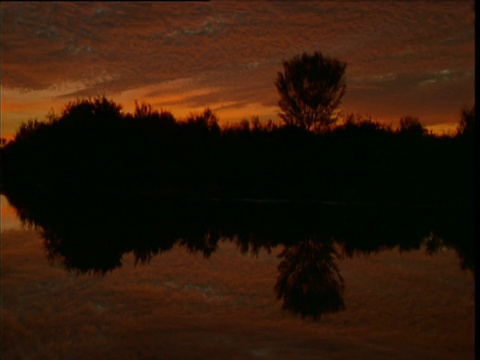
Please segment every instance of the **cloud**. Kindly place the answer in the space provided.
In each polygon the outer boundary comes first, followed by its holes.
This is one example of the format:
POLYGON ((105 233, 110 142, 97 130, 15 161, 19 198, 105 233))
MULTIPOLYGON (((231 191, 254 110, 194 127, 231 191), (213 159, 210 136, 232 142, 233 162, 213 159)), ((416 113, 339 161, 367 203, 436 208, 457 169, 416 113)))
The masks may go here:
MULTIPOLYGON (((221 102, 243 104, 252 101, 276 105, 277 97, 273 82, 283 60, 304 51, 319 51, 347 62, 347 84, 358 91, 346 95, 354 100, 360 90, 379 86, 386 91, 392 89, 370 79, 388 74, 406 74, 414 79, 418 73, 431 73, 445 69, 475 72, 475 36, 470 3, 419 3, 415 2, 351 3, 297 2, 272 2, 148 3, 51 3, 34 2, 30 3, 2 3, 2 88, 36 91, 65 87, 72 83, 82 84, 73 91, 58 91, 58 97, 67 98, 104 93, 111 96, 135 90, 159 87, 160 94, 166 94, 165 85, 181 79, 192 79, 174 91, 190 92, 203 87, 215 91, 184 98, 186 106, 221 102)), ((465 99, 457 95, 455 104, 474 101, 473 78, 464 78, 464 86, 470 90, 465 99)), ((410 86, 400 78, 388 80, 399 89, 410 86)), ((372 109, 377 105, 375 99, 369 98, 372 109)), ((435 109, 434 100, 428 100, 433 113, 435 109)))

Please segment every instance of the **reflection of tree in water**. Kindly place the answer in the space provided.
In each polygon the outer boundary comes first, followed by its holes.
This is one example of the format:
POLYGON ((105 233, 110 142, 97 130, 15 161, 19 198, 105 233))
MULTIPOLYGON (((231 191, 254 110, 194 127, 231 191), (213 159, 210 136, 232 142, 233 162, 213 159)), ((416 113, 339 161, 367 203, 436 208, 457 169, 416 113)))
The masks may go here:
POLYGON ((217 250, 218 246, 218 242, 220 239, 220 234, 216 231, 206 230, 205 232, 201 232, 197 234, 191 233, 185 237, 182 237, 178 242, 178 244, 185 247, 189 252, 194 253, 200 252, 207 258, 217 250))
POLYGON ((65 238, 54 231, 45 229, 41 234, 43 239, 47 258, 52 263, 59 259, 67 270, 79 273, 89 273, 104 274, 122 266, 122 255, 124 250, 113 244, 109 241, 101 241, 106 238, 89 237, 89 235, 81 232, 76 235, 70 232, 65 238), (98 244, 94 248, 95 251, 91 251, 94 243, 98 244))
POLYGON ((432 254, 446 247, 455 249, 459 256, 462 268, 474 271, 474 215, 470 208, 455 208, 451 209, 414 207, 320 206, 316 204, 298 204, 231 202, 224 203, 157 198, 127 197, 104 194, 100 195, 62 194, 8 193, 9 202, 14 206, 20 219, 41 233, 48 260, 61 262, 67 270, 79 273, 103 274, 122 266, 124 255, 130 253, 134 256, 135 264, 147 263, 156 255, 169 251, 177 245, 187 251, 208 257, 217 251, 221 242, 230 240, 240 252, 256 255, 261 251, 269 252, 277 246, 286 247, 280 255, 279 273, 275 287, 277 297, 283 301, 283 308, 306 317, 320 318, 324 314, 338 312, 345 308, 343 298, 344 282, 336 263, 338 259, 337 249, 343 255, 349 257, 397 248, 401 251, 425 249, 426 253, 432 254))
POLYGON ((302 315, 302 317, 311 316, 316 319, 327 313, 334 313, 345 309, 343 297, 344 282, 336 263, 338 254, 332 241, 322 242, 315 238, 309 238, 284 249, 279 256, 282 260, 278 267, 279 275, 275 287, 278 299, 283 299, 282 308, 302 315))

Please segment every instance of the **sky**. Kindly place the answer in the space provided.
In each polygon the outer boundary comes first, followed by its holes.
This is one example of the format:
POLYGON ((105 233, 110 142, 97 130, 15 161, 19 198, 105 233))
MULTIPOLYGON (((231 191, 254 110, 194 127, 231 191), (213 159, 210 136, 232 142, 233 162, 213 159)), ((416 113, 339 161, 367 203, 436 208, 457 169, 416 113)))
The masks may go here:
POLYGON ((1 75, 2 137, 11 138, 22 122, 32 119, 44 120, 49 111, 59 112, 70 101, 91 96, 104 95, 123 105, 124 111, 133 112, 135 100, 150 103, 154 108, 171 111, 177 119, 210 106, 224 123, 232 123, 258 115, 262 121, 270 119, 279 121, 278 95, 274 82, 283 62, 300 53, 318 51, 347 63, 346 77, 347 91, 340 106, 341 112, 361 114, 385 123, 396 124, 403 115, 418 116, 421 122, 432 130, 443 131, 457 125, 462 109, 474 105, 475 75, 475 34, 474 1, 467 0, 450 2, 364 1, 305 1, 250 1, 172 2, 1 2, 1 75))

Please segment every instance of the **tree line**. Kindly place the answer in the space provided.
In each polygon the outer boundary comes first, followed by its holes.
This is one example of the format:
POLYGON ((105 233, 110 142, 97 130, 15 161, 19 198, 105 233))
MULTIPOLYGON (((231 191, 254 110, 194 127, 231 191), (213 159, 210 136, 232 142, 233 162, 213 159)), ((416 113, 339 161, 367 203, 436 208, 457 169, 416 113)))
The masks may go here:
POLYGON ((450 135, 437 136, 427 131, 416 117, 408 116, 401 119, 398 128, 389 127, 370 119, 348 114, 343 122, 336 121, 335 111, 345 93, 345 72, 346 64, 318 53, 301 55, 284 62, 284 71, 277 74, 276 86, 280 96, 279 105, 284 124, 262 123, 257 117, 221 128, 216 114, 209 107, 200 113, 193 113, 180 121, 167 111, 154 109, 147 103, 136 103, 134 113, 124 113, 121 105, 103 96, 78 100, 68 103, 60 114, 49 114, 45 122, 29 121, 21 125, 13 140, 1 146, 3 189, 35 188, 44 190, 138 192, 168 196, 190 196, 212 198, 265 198, 314 199, 334 201, 441 203, 459 202, 473 204, 475 107, 461 112, 457 133, 450 135))
POLYGON ((164 194, 212 197, 283 198, 313 198, 336 201, 376 201, 381 199, 395 201, 436 202, 447 199, 452 200, 473 201, 474 139, 468 125, 474 117, 474 110, 463 112, 457 134, 453 136, 437 136, 427 132, 415 121, 405 118, 398 129, 387 127, 369 119, 347 118, 346 122, 321 133, 315 133, 293 125, 262 124, 256 119, 221 129, 214 113, 208 108, 202 113, 191 115, 182 121, 177 121, 170 112, 153 110, 148 104, 137 104, 133 114, 123 113, 120 105, 103 97, 99 98, 79 100, 67 105, 60 116, 51 116, 47 122, 30 121, 22 124, 14 139, 2 148, 2 181, 5 188, 31 188, 76 190, 83 189, 97 189, 115 191, 140 191, 164 194))

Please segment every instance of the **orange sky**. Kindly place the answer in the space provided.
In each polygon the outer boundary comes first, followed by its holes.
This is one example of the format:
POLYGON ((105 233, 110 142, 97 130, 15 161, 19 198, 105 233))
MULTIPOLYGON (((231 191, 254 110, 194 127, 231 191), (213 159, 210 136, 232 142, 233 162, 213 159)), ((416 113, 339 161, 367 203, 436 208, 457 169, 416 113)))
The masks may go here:
POLYGON ((319 51, 347 62, 347 92, 341 105, 341 111, 364 114, 380 121, 395 123, 404 115, 418 116, 429 129, 443 130, 454 127, 458 121, 461 109, 474 104, 475 74, 475 34, 473 2, 356 2, 348 3, 307 2, 303 3, 289 2, 276 3, 264 2, 229 3, 212 1, 208 3, 85 3, 2 3, 2 57, 2 137, 10 138, 22 122, 35 118, 42 120, 52 108, 59 113, 66 103, 76 98, 102 94, 122 104, 126 111, 132 112, 135 100, 151 103, 154 107, 169 110, 178 118, 208 106, 216 112, 222 123, 234 122, 257 115, 263 120, 278 120, 277 95, 274 81, 283 61, 304 51, 319 51))

